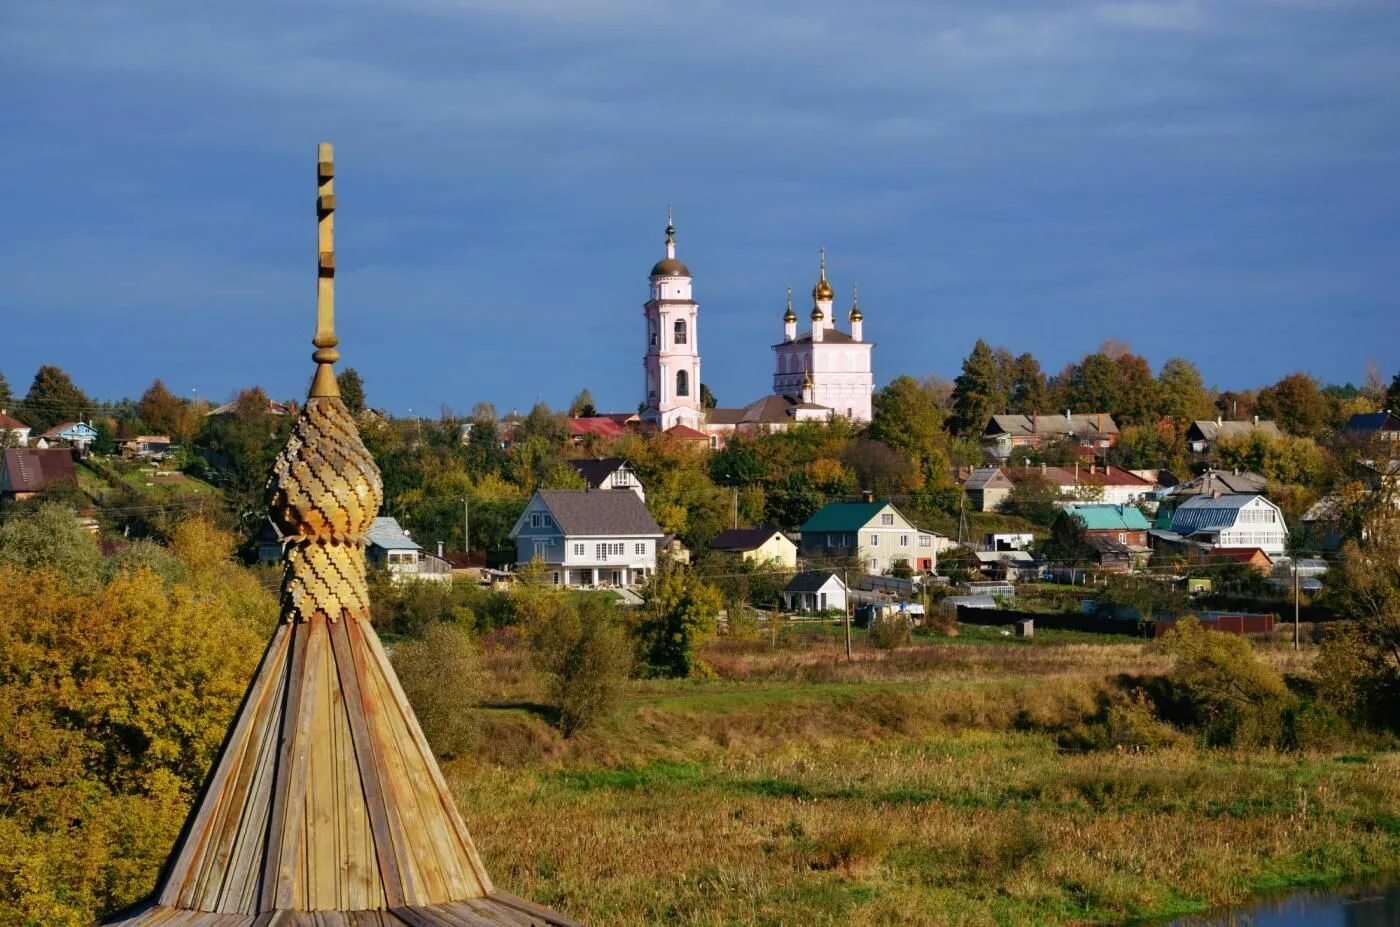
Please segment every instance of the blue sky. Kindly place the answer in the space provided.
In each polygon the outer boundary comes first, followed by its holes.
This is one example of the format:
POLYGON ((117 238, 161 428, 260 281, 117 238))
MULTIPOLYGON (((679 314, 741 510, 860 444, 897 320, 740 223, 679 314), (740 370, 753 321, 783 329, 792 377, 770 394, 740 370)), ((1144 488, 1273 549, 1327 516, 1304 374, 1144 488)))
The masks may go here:
POLYGON ((605 408, 632 409, 640 397, 644 276, 661 252, 666 202, 675 203, 681 254, 696 275, 704 378, 725 405, 746 403, 767 390, 787 284, 795 286, 803 319, 819 246, 826 245, 842 318, 857 280, 880 383, 900 373, 952 377, 976 338, 1037 355, 1051 372, 1112 336, 1155 362, 1183 354, 1221 388, 1261 385, 1299 368, 1327 380, 1360 382, 1370 360, 1389 378, 1400 366, 1400 5, 1391 0, 1221 0, 1217 2, 635 2, 631 0, 397 0, 391 2, 41 2, 0 6, 0 369, 22 393, 38 363, 59 363, 96 396, 137 395, 157 375, 179 392, 219 399, 252 382, 291 398, 306 386, 314 308, 314 143, 336 143, 339 326, 345 360, 363 371, 374 404, 427 415, 489 399, 505 410, 542 399, 559 406, 586 385, 605 408))

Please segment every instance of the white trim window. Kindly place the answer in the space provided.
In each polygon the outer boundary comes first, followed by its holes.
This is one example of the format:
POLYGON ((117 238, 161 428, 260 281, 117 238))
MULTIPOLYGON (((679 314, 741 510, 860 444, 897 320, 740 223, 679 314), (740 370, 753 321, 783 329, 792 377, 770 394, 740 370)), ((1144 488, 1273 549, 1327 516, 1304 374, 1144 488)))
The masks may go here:
POLYGON ((894 515, 891 513, 881 513, 881 524, 884 526, 894 526, 894 515))
POLYGON ((873 533, 870 536, 870 546, 875 547, 879 547, 880 535, 873 533))
POLYGON ((645 542, 636 542, 634 546, 634 554, 638 556, 644 556, 646 552, 646 547, 645 542))
POLYGON ((581 543, 573 543, 573 552, 575 556, 581 557, 585 555, 585 544, 581 543))

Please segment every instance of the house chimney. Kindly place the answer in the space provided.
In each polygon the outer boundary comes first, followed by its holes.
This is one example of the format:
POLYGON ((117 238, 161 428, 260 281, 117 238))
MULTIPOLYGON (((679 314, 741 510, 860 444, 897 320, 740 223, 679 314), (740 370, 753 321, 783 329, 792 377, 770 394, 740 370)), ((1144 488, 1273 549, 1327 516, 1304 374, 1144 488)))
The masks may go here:
POLYGON ((873 491, 869 490, 862 490, 862 500, 867 503, 873 502, 873 491))

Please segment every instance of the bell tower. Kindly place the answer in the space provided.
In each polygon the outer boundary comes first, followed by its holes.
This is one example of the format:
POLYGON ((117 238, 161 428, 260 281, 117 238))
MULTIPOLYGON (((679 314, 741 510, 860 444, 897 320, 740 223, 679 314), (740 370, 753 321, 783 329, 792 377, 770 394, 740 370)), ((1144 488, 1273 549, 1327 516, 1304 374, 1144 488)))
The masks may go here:
POLYGON ((669 207, 664 258, 655 264, 649 276, 650 298, 644 305, 646 346, 643 361, 645 374, 643 419, 664 430, 680 424, 700 430, 704 418, 700 395, 701 360, 698 344, 698 305, 692 298, 692 279, 688 267, 676 257, 676 231, 669 207))

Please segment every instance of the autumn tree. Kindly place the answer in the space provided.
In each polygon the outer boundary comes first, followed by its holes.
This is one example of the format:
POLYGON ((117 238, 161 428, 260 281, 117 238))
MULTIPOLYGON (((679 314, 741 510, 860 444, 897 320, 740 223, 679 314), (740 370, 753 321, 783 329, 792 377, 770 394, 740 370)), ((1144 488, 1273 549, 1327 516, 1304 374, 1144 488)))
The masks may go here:
POLYGON ((366 399, 363 379, 357 370, 352 367, 347 367, 336 375, 336 380, 342 401, 351 413, 358 414, 366 409, 366 399))
POLYGON ((916 463, 924 481, 933 482, 945 478, 946 458, 940 450, 946 442, 943 426, 943 414, 928 391, 912 377, 901 374, 875 394, 873 417, 869 427, 870 437, 906 455, 916 463))
POLYGON ((137 404, 136 411, 140 419, 152 433, 164 435, 178 435, 182 430, 184 406, 180 399, 167 388, 161 379, 157 378, 143 394, 137 404))
POLYGON ((1301 436, 1320 436, 1329 424, 1330 407, 1316 380, 1304 373, 1295 373, 1286 376, 1274 384, 1260 390, 1258 394, 1258 408, 1260 416, 1276 420, 1282 429, 1291 434, 1301 436))
POLYGON ((1163 363, 1158 375, 1159 409, 1162 416, 1171 419, 1184 432, 1191 422, 1213 417, 1213 406, 1210 395, 1199 371, 1193 363, 1181 358, 1172 358, 1163 363))
POLYGON ((582 418, 593 417, 597 415, 597 408, 589 390, 584 387, 574 398, 569 407, 569 417, 582 418))
POLYGON ((665 677, 687 677, 702 667, 698 653, 699 647, 714 635, 717 615, 722 603, 718 590, 697 576, 672 565, 658 569, 641 591, 643 602, 636 628, 641 659, 649 675, 665 677))
POLYGON ((23 403, 25 420, 37 434, 63 423, 84 420, 92 415, 93 405, 89 399, 73 382, 67 373, 57 366, 45 365, 38 369, 23 403))

